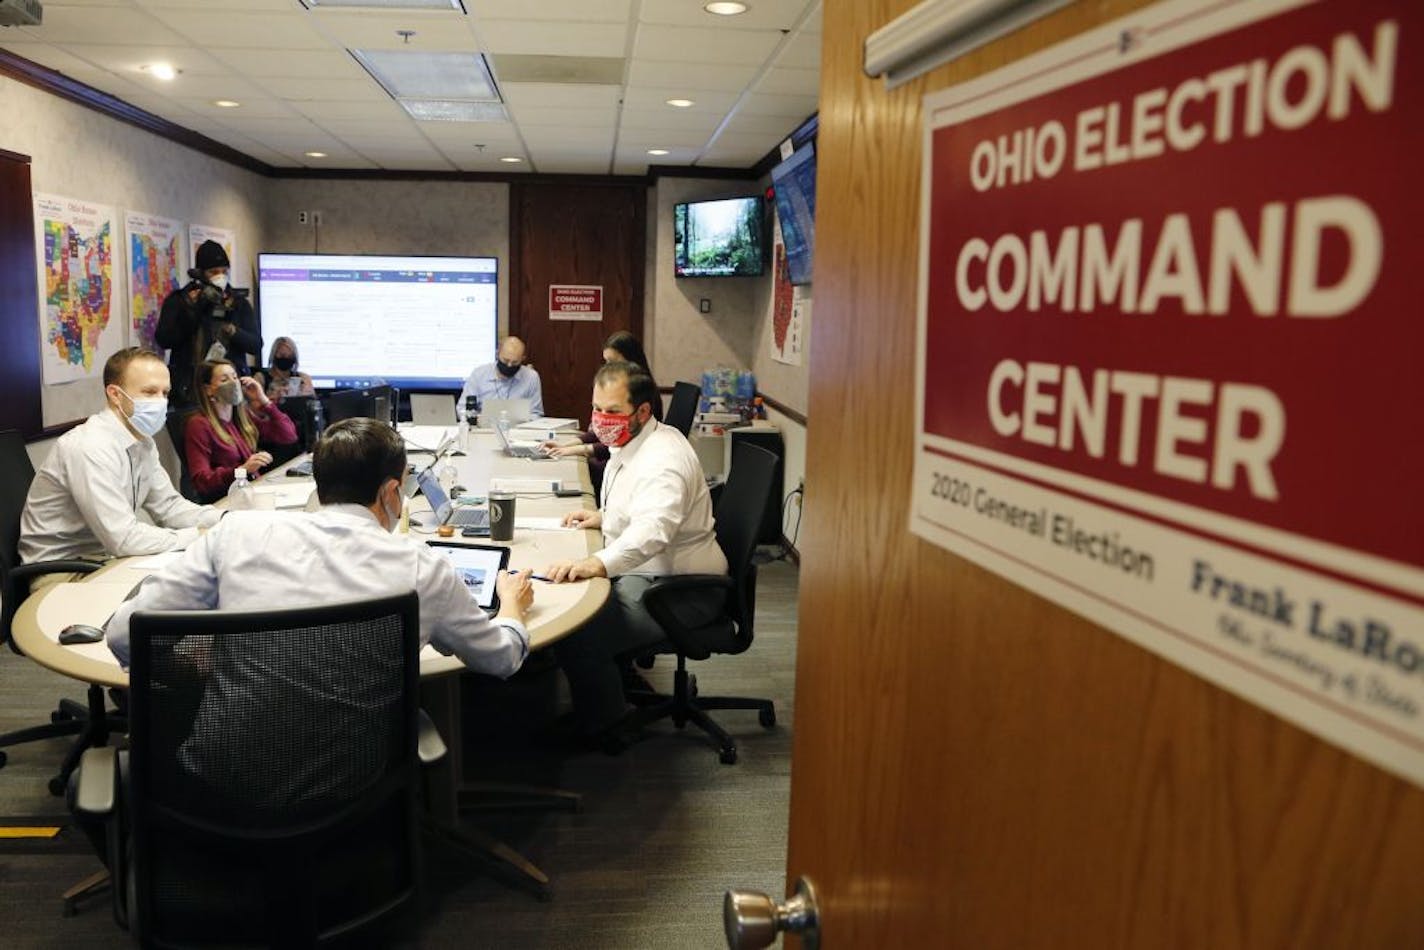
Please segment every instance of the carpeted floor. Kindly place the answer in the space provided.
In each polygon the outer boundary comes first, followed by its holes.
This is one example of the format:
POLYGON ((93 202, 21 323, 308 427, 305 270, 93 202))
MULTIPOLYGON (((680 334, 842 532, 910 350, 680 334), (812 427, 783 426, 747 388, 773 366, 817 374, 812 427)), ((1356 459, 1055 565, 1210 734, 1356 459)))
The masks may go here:
MULTIPOLYGON (((432 947, 627 949, 722 948, 721 903, 723 889, 737 885, 782 894, 787 833, 797 614, 797 571, 783 561, 759 570, 757 640, 749 653, 692 664, 703 692, 771 698, 777 703, 778 727, 762 730, 753 712, 718 713, 716 717, 737 739, 741 761, 729 767, 719 763, 714 747, 694 728, 680 734, 667 722, 650 728, 645 739, 617 758, 594 753, 564 757, 531 747, 527 725, 552 713, 562 703, 562 678, 555 670, 531 671, 504 685, 468 676, 464 685, 468 776, 555 785, 585 794, 583 813, 483 813, 466 819, 518 848, 553 879, 551 899, 542 901, 489 877, 481 865, 454 849, 427 846, 427 903, 421 945, 432 947)), ((66 744, 59 740, 13 748, 0 777, 0 825, 52 822, 67 827, 54 839, 0 838, 0 928, 6 948, 91 948, 128 946, 128 936, 115 926, 106 898, 91 901, 73 918, 61 917, 60 892, 100 867, 68 820, 62 801, 45 790, 66 744)), ((6 651, 0 657, 0 732, 44 722, 59 696, 82 699, 83 687, 6 651)), ((661 658, 647 677, 658 689, 671 689, 672 658, 661 658)))

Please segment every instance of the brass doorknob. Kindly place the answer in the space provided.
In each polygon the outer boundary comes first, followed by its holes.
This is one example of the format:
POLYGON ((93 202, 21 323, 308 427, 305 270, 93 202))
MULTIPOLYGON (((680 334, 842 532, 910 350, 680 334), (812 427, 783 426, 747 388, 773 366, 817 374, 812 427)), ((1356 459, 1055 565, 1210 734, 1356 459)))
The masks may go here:
POLYGON ((772 945, 781 931, 800 935, 805 950, 817 950, 819 943, 819 921, 817 900, 814 886, 809 879, 802 877, 797 880, 794 894, 780 904, 765 893, 735 889, 726 891, 724 898, 724 927, 729 950, 756 950, 772 945))

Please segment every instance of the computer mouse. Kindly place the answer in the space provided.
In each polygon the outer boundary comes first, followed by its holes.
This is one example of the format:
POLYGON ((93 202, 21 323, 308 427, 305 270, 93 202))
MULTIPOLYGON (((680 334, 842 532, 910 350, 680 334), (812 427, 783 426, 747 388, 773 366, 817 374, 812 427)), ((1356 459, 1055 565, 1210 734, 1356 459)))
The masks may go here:
POLYGON ((85 624, 74 624, 64 628, 59 634, 58 642, 63 645, 83 644, 101 642, 105 637, 105 632, 100 628, 85 624))

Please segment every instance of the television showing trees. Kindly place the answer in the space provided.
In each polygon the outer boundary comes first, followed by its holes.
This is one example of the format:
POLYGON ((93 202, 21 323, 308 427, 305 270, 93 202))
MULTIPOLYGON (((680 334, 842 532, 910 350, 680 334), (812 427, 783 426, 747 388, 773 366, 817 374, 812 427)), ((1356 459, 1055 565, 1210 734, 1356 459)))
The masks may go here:
POLYGON ((760 276, 764 270, 764 222, 763 201, 758 195, 676 204, 674 211, 675 273, 677 277, 709 277, 760 276))

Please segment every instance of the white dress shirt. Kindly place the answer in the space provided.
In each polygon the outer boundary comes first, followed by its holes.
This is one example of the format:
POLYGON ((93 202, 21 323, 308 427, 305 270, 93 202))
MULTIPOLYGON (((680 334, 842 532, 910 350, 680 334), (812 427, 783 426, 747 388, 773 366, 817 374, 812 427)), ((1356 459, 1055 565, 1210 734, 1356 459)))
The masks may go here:
POLYGON ((530 399, 531 419, 544 416, 541 381, 538 372, 528 365, 522 365, 512 378, 501 375, 493 362, 475 368, 464 384, 457 407, 463 412, 467 396, 474 395, 479 397, 482 405, 489 399, 530 399))
POLYGON ((511 619, 490 620, 446 560, 425 545, 386 531, 369 510, 359 505, 326 505, 314 513, 234 511, 190 546, 174 564, 146 579, 135 596, 124 603, 107 624, 107 643, 122 664, 129 665, 129 618, 135 610, 246 610, 292 608, 416 591, 420 601, 420 639, 446 655, 456 654, 468 668, 503 678, 517 671, 528 653, 528 636, 522 624, 511 619))
POLYGON ((594 555, 602 561, 610 578, 625 574, 661 575, 702 573, 725 574, 729 567, 716 540, 711 501, 697 456, 685 437, 675 429, 650 419, 636 437, 622 448, 613 448, 602 481, 602 531, 605 548, 594 555))
POLYGON ((185 546, 197 536, 199 526, 215 524, 221 514, 212 508, 192 503, 181 496, 162 467, 152 438, 134 436, 111 409, 105 409, 59 438, 31 484, 22 516, 19 552, 22 563, 59 559, 151 554, 185 546), (136 516, 140 508, 148 513, 154 524, 145 523, 136 516))

